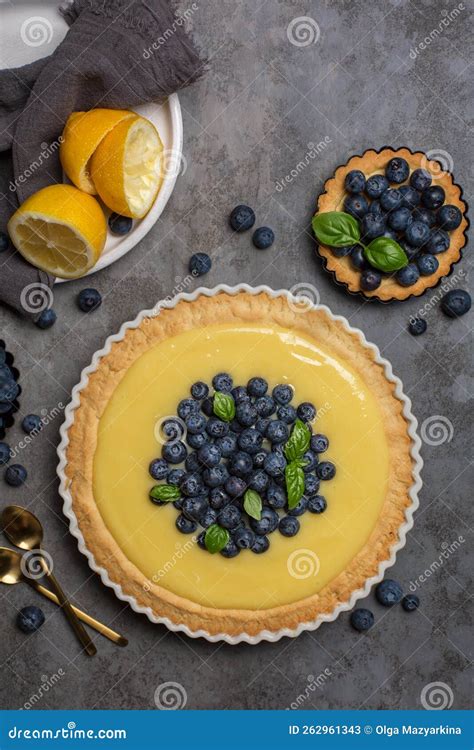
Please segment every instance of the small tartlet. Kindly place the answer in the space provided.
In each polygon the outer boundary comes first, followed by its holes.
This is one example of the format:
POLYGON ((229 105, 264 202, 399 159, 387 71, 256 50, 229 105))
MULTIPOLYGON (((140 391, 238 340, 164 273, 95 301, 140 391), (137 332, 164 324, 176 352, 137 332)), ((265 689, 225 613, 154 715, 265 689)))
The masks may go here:
POLYGON ((439 266, 436 272, 429 276, 421 276, 413 286, 403 287, 392 276, 383 276, 381 286, 372 292, 360 288, 360 272, 353 268, 348 257, 335 257, 328 246, 317 244, 319 256, 323 259, 324 267, 335 277, 336 281, 347 288, 351 293, 360 294, 369 299, 377 299, 383 302, 402 301, 414 296, 420 296, 428 289, 437 286, 443 278, 450 274, 454 265, 461 259, 462 249, 467 241, 467 230, 469 226, 467 215, 468 206, 462 197, 462 189, 454 181, 452 174, 448 172, 440 172, 441 166, 436 160, 430 160, 424 152, 413 152, 407 148, 393 149, 385 147, 379 151, 367 150, 361 155, 354 156, 345 164, 337 168, 333 176, 326 181, 323 192, 319 195, 315 213, 335 211, 343 211, 343 202, 347 193, 344 186, 346 175, 352 170, 360 170, 368 177, 374 174, 383 174, 387 164, 393 157, 400 157, 406 160, 410 167, 410 175, 415 169, 422 168, 430 172, 435 177, 433 184, 444 188, 446 196, 445 203, 457 206, 463 215, 461 225, 455 230, 450 232, 450 246, 447 251, 437 255, 439 266))

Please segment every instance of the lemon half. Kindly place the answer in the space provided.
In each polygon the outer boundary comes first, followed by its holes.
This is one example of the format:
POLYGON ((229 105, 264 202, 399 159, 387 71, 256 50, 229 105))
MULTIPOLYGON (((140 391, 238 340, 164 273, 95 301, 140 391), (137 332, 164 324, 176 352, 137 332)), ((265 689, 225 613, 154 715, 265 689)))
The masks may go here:
POLYGON ((35 266, 57 277, 71 279, 81 277, 96 264, 104 248, 107 232, 106 220, 100 205, 96 199, 72 186, 59 184, 46 187, 29 197, 12 216, 8 224, 8 230, 13 244, 23 257, 35 266))
POLYGON ((142 218, 149 211, 163 180, 162 160, 163 144, 155 127, 151 122, 136 115, 119 123, 102 140, 92 157, 90 165, 91 178, 101 199, 111 209, 119 214, 134 218, 142 218))

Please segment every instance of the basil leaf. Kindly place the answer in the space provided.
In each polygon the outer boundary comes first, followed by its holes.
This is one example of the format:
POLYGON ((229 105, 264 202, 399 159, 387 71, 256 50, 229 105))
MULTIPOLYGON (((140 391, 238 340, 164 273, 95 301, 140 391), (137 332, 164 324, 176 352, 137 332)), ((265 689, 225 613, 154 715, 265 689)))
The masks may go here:
POLYGON ((297 419, 284 449, 285 455, 289 462, 302 458, 304 454, 308 449, 311 436, 311 432, 305 423, 301 420, 297 419))
POLYGON ((262 502, 261 498, 257 491, 250 489, 245 492, 244 499, 244 509, 249 516, 257 520, 261 520, 262 502))
POLYGON ((171 501, 177 500, 180 496, 180 492, 179 488, 173 485, 164 485, 155 485, 151 490, 149 494, 151 498, 166 502, 171 501))
POLYGON ((331 212, 319 213, 314 216, 312 220, 312 227, 318 241, 322 244, 332 247, 343 247, 358 244, 360 240, 360 232, 357 220, 352 216, 344 212, 336 211, 331 212))
POLYGON ((402 247, 393 239, 386 237, 378 237, 371 241, 369 245, 365 248, 364 253, 366 258, 371 265, 379 270, 386 272, 397 271, 408 264, 408 259, 402 247))
POLYGON ((222 550, 227 544, 230 538, 229 531, 217 524, 213 524, 206 529, 205 538, 205 545, 208 551, 213 554, 222 550))
POLYGON ((214 394, 213 403, 213 410, 215 415, 224 421, 229 422, 235 417, 235 403, 233 397, 229 394, 223 393, 218 391, 214 394))
POLYGON ((304 493, 305 486, 303 469, 295 462, 291 462, 286 466, 285 471, 286 488, 288 499, 288 507, 290 510, 296 506, 304 493))

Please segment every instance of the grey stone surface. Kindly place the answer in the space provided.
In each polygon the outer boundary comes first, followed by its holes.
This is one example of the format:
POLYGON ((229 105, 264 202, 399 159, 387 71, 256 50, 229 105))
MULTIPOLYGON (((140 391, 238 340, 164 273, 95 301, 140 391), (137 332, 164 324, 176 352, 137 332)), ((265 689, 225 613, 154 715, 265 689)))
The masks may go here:
MULTIPOLYGON (((22 413, 48 411, 68 402, 70 391, 106 336, 174 290, 177 277, 184 278, 190 253, 199 250, 211 253, 214 265, 204 284, 248 282, 290 288, 301 281, 313 285, 332 310, 345 316, 381 348, 402 380, 420 423, 431 417, 445 417, 452 426, 452 438, 439 445, 424 444, 424 483, 414 529, 390 574, 407 586, 429 568, 431 575, 418 587, 423 605, 417 614, 382 609, 370 595, 366 600, 378 623, 366 637, 350 629, 347 613, 315 632, 273 644, 231 646, 187 639, 152 624, 123 605, 90 570, 64 523, 55 475, 59 416, 18 456, 30 471, 27 485, 18 491, 1 485, 1 503, 29 504, 45 523, 47 546, 62 582, 78 604, 130 636, 130 647, 120 651, 100 637, 96 659, 78 656, 77 645, 60 612, 46 602, 47 623, 35 637, 27 638, 13 626, 18 608, 39 601, 26 587, 1 588, 0 706, 19 709, 56 673, 61 677, 34 705, 39 708, 154 708, 154 690, 165 681, 179 682, 187 692, 187 708, 284 708, 299 700, 303 708, 419 708, 422 687, 434 682, 446 683, 455 708, 468 708, 470 660, 467 557, 471 503, 469 408, 472 379, 467 317, 452 321, 443 316, 431 294, 396 306, 369 305, 338 288, 318 264, 308 226, 318 192, 337 165, 365 149, 389 144, 442 152, 470 200, 473 175, 468 138, 472 111, 468 107, 473 82, 467 68, 472 38, 468 34, 468 5, 440 32, 440 23, 454 4, 404 0, 315 2, 300 4, 286 0, 207 0, 191 15, 196 38, 210 56, 211 68, 206 78, 180 96, 184 116, 186 172, 179 179, 165 213, 149 235, 124 259, 88 280, 105 298, 100 310, 85 318, 74 302, 84 282, 70 283, 54 290, 58 323, 45 333, 0 309, 1 334, 15 354, 22 376, 22 413), (258 225, 270 224, 278 235, 274 247, 265 253, 254 250, 249 235, 233 236, 226 223, 229 210, 240 201, 256 207, 258 225), (318 23, 320 40, 306 46, 294 46, 287 37, 288 24, 305 12, 318 23), (275 184, 295 169, 310 147, 327 137, 328 146, 280 192, 275 184), (406 332, 407 319, 425 305, 429 331, 420 339, 406 332), (433 564, 457 539, 457 548, 438 567, 433 564), (314 691, 307 687, 324 669, 329 671, 314 691), (426 49, 410 54, 431 33, 426 49)), ((470 259, 468 250, 458 269, 461 287, 466 287, 470 259)), ((17 425, 8 437, 13 446, 23 437, 17 425)))

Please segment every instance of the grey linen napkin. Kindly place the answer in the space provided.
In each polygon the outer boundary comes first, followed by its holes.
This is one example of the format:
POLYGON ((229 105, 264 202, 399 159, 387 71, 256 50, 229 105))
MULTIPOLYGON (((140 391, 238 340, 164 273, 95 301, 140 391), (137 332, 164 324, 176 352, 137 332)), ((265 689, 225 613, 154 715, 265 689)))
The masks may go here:
MULTIPOLYGON (((70 26, 66 37, 51 56, 20 68, 0 71, 0 146, 2 173, 0 203, 0 230, 5 231, 9 216, 27 197, 48 184, 61 181, 62 174, 58 154, 58 140, 70 112, 98 107, 128 108, 152 101, 163 101, 167 96, 192 83, 204 72, 205 63, 185 30, 185 22, 198 7, 196 3, 191 4, 182 15, 175 13, 168 0, 76 0, 61 11, 70 26)), ((39 314, 32 304, 25 303, 25 289, 31 290, 36 285, 45 285, 44 293, 53 286, 54 279, 25 262, 13 247, 0 254, 0 300, 35 321, 39 314)))

